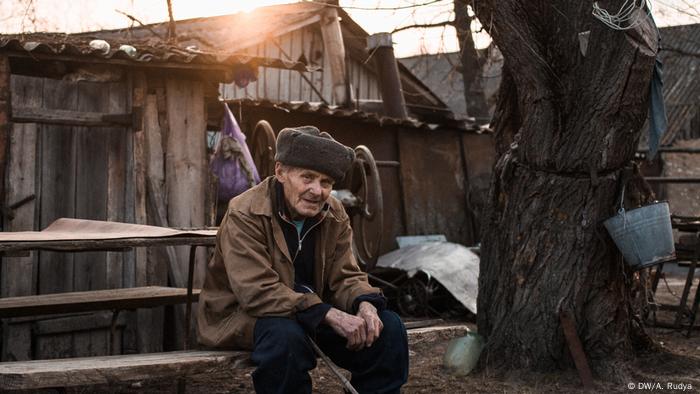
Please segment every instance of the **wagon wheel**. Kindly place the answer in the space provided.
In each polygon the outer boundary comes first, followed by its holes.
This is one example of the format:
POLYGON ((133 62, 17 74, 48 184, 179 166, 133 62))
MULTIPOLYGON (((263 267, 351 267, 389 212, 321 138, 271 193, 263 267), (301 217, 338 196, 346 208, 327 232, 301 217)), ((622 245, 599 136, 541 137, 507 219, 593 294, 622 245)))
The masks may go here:
POLYGON ((274 159, 276 152, 276 139, 274 131, 269 123, 265 120, 260 120, 256 125, 251 136, 249 144, 253 161, 257 169, 261 180, 269 176, 274 174, 274 159))
POLYGON ((439 313, 431 306, 431 302, 436 301, 434 297, 438 293, 439 285, 432 279, 423 274, 420 274, 408 279, 399 286, 399 292, 397 302, 398 307, 400 312, 405 315, 417 317, 426 317, 432 314, 439 315, 439 313))
POLYGON ((373 269, 379 256, 379 249, 383 227, 383 198, 378 169, 375 161, 370 151, 366 146, 360 145, 355 148, 356 157, 351 174, 350 186, 352 193, 358 198, 358 208, 353 218, 354 239, 353 247, 359 260, 365 265, 367 273, 373 269))

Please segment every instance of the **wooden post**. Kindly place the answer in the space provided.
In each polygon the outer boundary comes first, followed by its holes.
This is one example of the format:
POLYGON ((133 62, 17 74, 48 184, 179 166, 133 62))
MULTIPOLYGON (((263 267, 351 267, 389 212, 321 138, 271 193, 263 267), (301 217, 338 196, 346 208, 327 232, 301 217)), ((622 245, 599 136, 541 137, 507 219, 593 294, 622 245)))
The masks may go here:
MULTIPOLYGON (((144 115, 145 141, 147 162, 146 201, 149 217, 149 222, 157 226, 169 227, 166 209, 165 182, 165 171, 163 145, 163 134, 167 134, 167 117, 159 115, 160 98, 156 95, 148 95, 146 98, 144 115)), ((171 282, 177 287, 186 287, 186 271, 181 270, 178 266, 175 256, 174 248, 170 246, 164 248, 171 282)), ((155 276, 161 277, 157 272, 155 276)), ((163 279, 167 280, 167 276, 163 279)))
MULTIPOLYGON (((133 151, 134 193, 134 221, 138 224, 148 224, 146 195, 147 191, 146 184, 148 165, 148 155, 146 141, 146 101, 148 85, 145 73, 141 71, 134 71, 133 76, 132 105, 131 109, 133 116, 133 151)), ((136 322, 137 348, 140 353, 158 352, 163 350, 163 340, 164 308, 144 308, 136 311, 136 322)), ((163 283, 154 283, 148 274, 149 270, 148 252, 147 248, 135 248, 135 286, 145 286, 163 283)), ((157 112, 154 95, 152 105, 157 127, 157 112)))
MULTIPOLYGON (((146 174, 144 195, 147 209, 147 223, 159 226, 168 226, 167 215, 165 210, 164 183, 165 176, 164 171, 162 138, 163 128, 168 126, 159 119, 159 110, 158 97, 154 94, 147 94, 145 98, 143 113, 145 163, 146 174)), ((183 277, 177 265, 177 258, 173 246, 149 248, 147 263, 145 267, 137 269, 137 284, 167 284, 169 273, 173 285, 177 287, 185 287, 187 277, 183 277)), ((147 334, 144 327, 153 326, 162 327, 164 323, 164 310, 160 307, 158 313, 154 313, 149 317, 144 313, 138 314, 139 340, 139 350, 143 352, 155 352, 163 350, 163 330, 156 331, 150 338, 140 337, 147 334)), ((175 306, 176 314, 184 316, 184 309, 179 306, 175 306)), ((176 333, 180 331, 180 325, 175 324, 176 333)), ((175 333, 176 337, 182 336, 175 333)))
MULTIPOLYGON (((204 227, 206 182, 206 125, 204 99, 202 83, 171 78, 166 81, 166 91, 168 114, 169 132, 166 144, 166 181, 168 216, 168 223, 174 227, 204 227)), ((178 263, 182 273, 187 273, 189 247, 178 247, 178 263)))
MULTIPOLYGON (((166 88, 167 117, 169 131, 165 140, 166 152, 165 172, 166 180, 167 220, 171 227, 203 227, 205 218, 206 162, 206 124, 203 85, 201 81, 189 81, 178 78, 166 78, 165 84, 166 88)), ((176 247, 177 257, 177 273, 186 279, 189 253, 189 247, 176 247)), ((198 254, 197 271, 201 272, 204 267, 204 250, 198 254)), ((195 286, 201 286, 201 275, 195 275, 195 286)), ((177 337, 178 343, 185 337, 177 337)), ((182 327, 179 320, 176 325, 182 327)))
POLYGON ((7 164, 7 158, 11 113, 11 100, 10 83, 11 74, 9 58, 6 55, 0 56, 0 202, 6 202, 5 187, 5 175, 7 164))
MULTIPOLYGON (((0 203, 9 206, 36 194, 36 167, 40 161, 36 156, 38 133, 37 124, 8 124, 9 132, 7 167, 7 183, 6 196, 0 203)), ((1 297, 5 297, 34 295, 36 290, 37 252, 25 257, 3 257, 0 278, 1 297)), ((28 360, 32 358, 32 338, 31 323, 14 322, 10 319, 5 319, 2 330, 2 361, 21 360, 28 360)), ((43 81, 39 78, 22 77, 14 76, 8 88, 1 91, 9 101, 11 90, 14 91, 14 104, 36 107, 41 107, 43 94, 43 81)), ((3 231, 30 231, 35 230, 37 199, 36 197, 11 211, 13 218, 6 217, 3 226, 3 231)))
MULTIPOLYGON (((35 180, 37 124, 14 124, 10 137, 10 153, 8 163, 8 184, 6 201, 6 206, 35 193, 35 180)), ((26 257, 3 257, 1 275, 1 297, 26 296, 35 294, 36 252, 26 257)), ((3 328, 2 361, 19 360, 28 360, 32 358, 32 346, 31 323, 12 323, 10 318, 5 320, 3 328)), ((7 231, 29 231, 34 230, 36 200, 32 200, 12 211, 14 218, 6 223, 3 229, 7 231)))
MULTIPOLYGON (((127 181, 127 146, 128 130, 123 127, 108 128, 108 136, 109 142, 107 148, 108 171, 107 190, 107 205, 106 220, 111 221, 126 222, 126 207, 127 195, 125 185, 127 181)), ((128 286, 133 286, 133 282, 128 278, 133 278, 133 267, 130 271, 126 256, 121 252, 107 252, 107 282, 108 288, 116 288, 128 286), (126 269, 128 275, 124 275, 126 269)), ((109 90, 107 113, 123 113, 127 111, 129 90, 129 83, 120 82, 106 84, 109 90)))
POLYGON ((348 88, 347 84, 345 58, 345 51, 340 23, 336 8, 330 7, 324 11, 323 16, 320 22, 324 48, 328 61, 331 79, 333 95, 335 100, 335 104, 343 106, 350 104, 348 101, 348 88))
POLYGON ((390 33, 378 33, 372 35, 367 38, 368 49, 373 55, 377 69, 385 115, 390 117, 403 119, 407 117, 406 107, 402 89, 398 67, 393 50, 392 38, 390 33))

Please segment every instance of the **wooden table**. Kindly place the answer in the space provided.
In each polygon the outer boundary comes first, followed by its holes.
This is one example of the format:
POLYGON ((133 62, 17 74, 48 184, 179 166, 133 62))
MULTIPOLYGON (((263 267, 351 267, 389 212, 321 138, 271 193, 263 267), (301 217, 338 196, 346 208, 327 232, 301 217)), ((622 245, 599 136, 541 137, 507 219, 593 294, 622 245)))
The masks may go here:
MULTIPOLYGON (((676 244, 676 261, 687 261, 689 262, 687 275, 680 301, 676 308, 676 316, 673 327, 681 329, 683 316, 688 313, 690 317, 690 322, 688 326, 688 337, 694 326, 700 304, 700 284, 696 290, 692 306, 689 310, 686 305, 689 297, 698 263, 700 260, 700 218, 684 216, 672 215, 672 227, 681 233, 681 237, 676 244)), ((663 263, 657 268, 652 287, 652 293, 656 291, 663 269, 663 263)))
MULTIPOLYGON (((15 317, 42 313, 66 313, 89 310, 115 310, 115 317, 119 310, 131 309, 136 306, 149 307, 180 303, 184 295, 186 300, 184 349, 190 349, 190 328, 193 300, 196 295, 193 289, 193 278, 196 250, 200 246, 214 246, 216 241, 216 229, 191 231, 139 225, 72 219, 60 219, 44 231, 36 232, 0 233, 0 256, 35 250, 71 252, 100 251, 126 251, 136 247, 190 245, 186 293, 174 288, 152 287, 105 290, 19 297, 9 297, 0 299, 0 318, 15 317), (62 226, 53 231, 47 231, 60 221, 62 226), (106 228, 105 234, 100 233, 99 228, 106 228), (66 231, 76 227, 76 232, 66 231), (81 233, 86 228, 91 231, 81 233)), ((114 350, 114 336, 117 319, 113 318, 110 340, 110 351, 114 350)))

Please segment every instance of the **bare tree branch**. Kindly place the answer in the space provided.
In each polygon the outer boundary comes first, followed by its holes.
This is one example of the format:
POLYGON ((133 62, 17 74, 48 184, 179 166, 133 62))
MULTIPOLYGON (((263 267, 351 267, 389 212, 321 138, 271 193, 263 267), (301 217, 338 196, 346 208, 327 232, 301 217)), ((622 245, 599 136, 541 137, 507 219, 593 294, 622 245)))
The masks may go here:
POLYGON ((700 52, 693 52, 673 47, 663 47, 662 50, 663 51, 671 52, 685 56, 698 57, 700 57, 700 52))
POLYGON ((176 34, 176 26, 173 15, 172 2, 171 0, 166 0, 167 2, 168 13, 169 17, 168 32, 168 41, 174 41, 177 39, 176 34))
POLYGON ((416 24, 404 26, 395 29, 391 32, 392 34, 397 32, 414 28, 427 28, 447 26, 454 26, 454 20, 447 20, 449 21, 437 22, 439 23, 421 24, 416 24))
POLYGON ((339 6, 325 3, 326 6, 335 7, 344 9, 365 10, 372 11, 381 10, 385 10, 389 11, 407 9, 415 8, 429 5, 445 1, 447 0, 431 0, 431 1, 403 6, 391 7, 367 7, 345 6, 339 6))
POLYGON ((157 37, 162 40, 166 40, 159 33, 154 30, 149 26, 145 24, 141 21, 133 16, 122 11, 117 9, 115 9, 115 11, 125 16, 131 20, 139 24, 143 27, 150 31, 151 33, 157 37))

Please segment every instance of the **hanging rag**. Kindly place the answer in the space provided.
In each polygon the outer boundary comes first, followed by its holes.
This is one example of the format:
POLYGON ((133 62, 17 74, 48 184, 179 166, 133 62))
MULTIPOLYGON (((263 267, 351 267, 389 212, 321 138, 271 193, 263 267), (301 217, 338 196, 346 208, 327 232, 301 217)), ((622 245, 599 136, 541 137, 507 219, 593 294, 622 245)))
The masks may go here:
POLYGON ((210 164, 211 172, 219 178, 218 197, 219 202, 227 202, 234 197, 260 182, 260 178, 246 143, 246 139, 229 107, 224 103, 224 109, 223 128, 215 144, 216 148, 210 164))
POLYGON ((656 29, 659 42, 653 73, 650 85, 649 124, 649 137, 648 141, 649 149, 649 155, 647 159, 650 160, 654 158, 658 150, 661 139, 667 128, 667 117, 663 93, 663 64, 659 57, 661 50, 661 37, 653 17, 649 14, 653 25, 656 29))

